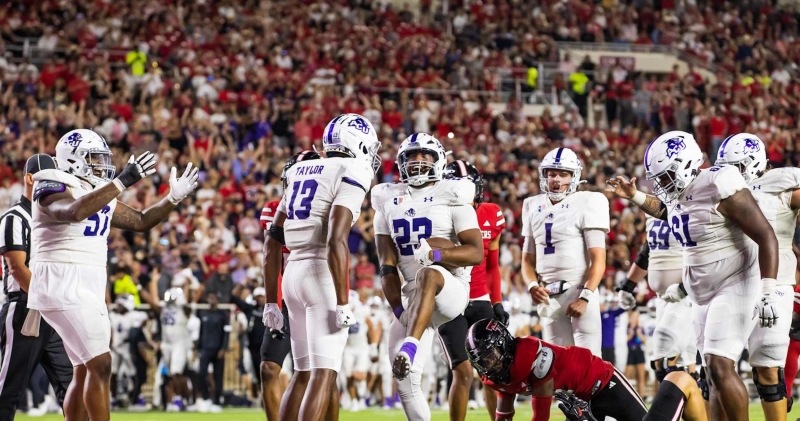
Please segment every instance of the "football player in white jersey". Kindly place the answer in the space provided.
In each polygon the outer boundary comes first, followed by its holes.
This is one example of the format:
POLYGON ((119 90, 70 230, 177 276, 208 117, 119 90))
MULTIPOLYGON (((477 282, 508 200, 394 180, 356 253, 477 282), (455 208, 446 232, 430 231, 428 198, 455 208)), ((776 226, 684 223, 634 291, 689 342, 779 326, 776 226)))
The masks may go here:
POLYGON ((391 365, 390 363, 388 350, 389 340, 389 330, 393 317, 387 305, 384 304, 384 300, 378 296, 374 296, 369 299, 370 309, 370 318, 372 321, 372 328, 369 333, 370 339, 370 358, 372 362, 369 373, 368 388, 371 391, 375 389, 375 382, 380 379, 380 386, 384 409, 388 409, 392 407, 393 401, 391 365))
POLYGON ((630 201, 652 216, 668 221, 674 236, 682 243, 684 265, 682 282, 668 287, 662 297, 667 301, 678 301, 688 294, 692 301, 698 349, 703 357, 710 388, 711 419, 748 420, 748 393, 734 366, 757 322, 771 328, 776 322, 775 303, 780 300, 776 293, 776 278, 778 270, 778 243, 772 227, 764 216, 738 169, 732 166, 716 166, 700 171, 704 157, 693 136, 687 132, 673 131, 660 136, 648 145, 644 160, 647 178, 653 180, 655 196, 636 191, 635 179, 627 181, 621 176, 608 181, 616 194, 630 201))
POLYGON ((375 209, 374 226, 384 293, 398 320, 394 320, 390 328, 390 357, 393 361, 392 370, 398 381, 398 390, 407 419, 414 421, 426 421, 430 419, 430 408, 421 388, 422 370, 430 352, 435 329, 463 313, 468 303, 471 266, 482 263, 483 257, 483 239, 472 204, 475 188, 473 183, 466 179, 445 180, 446 153, 439 140, 427 134, 417 133, 404 140, 400 146, 397 159, 401 183, 387 183, 376 186, 372 195, 372 204, 375 209), (432 250, 425 238, 445 238, 457 245, 453 248, 432 250), (400 274, 406 283, 402 288, 400 274), (449 270, 440 264, 448 264, 449 270))
POLYGON ((176 205, 197 187, 198 172, 189 165, 181 178, 176 178, 176 169, 172 167, 169 195, 144 211, 136 210, 115 200, 122 191, 155 172, 156 157, 147 151, 137 158, 132 156, 123 170, 114 178, 115 169, 111 162, 111 151, 103 138, 92 130, 78 129, 66 133, 56 144, 56 162, 59 169, 39 171, 34 177, 31 272, 32 276, 29 298, 29 308, 37 310, 62 338, 68 355, 74 366, 74 376, 64 404, 66 419, 90 419, 94 421, 106 421, 110 418, 109 407, 111 362, 110 349, 110 324, 105 301, 107 278, 107 239, 110 227, 145 233, 166 218, 176 205))
POLYGON ((792 246, 800 202, 800 168, 785 168, 767 169, 766 145, 756 136, 747 132, 729 136, 721 145, 716 164, 733 166, 738 168, 750 188, 761 210, 774 229, 778 243, 778 270, 776 286, 777 300, 772 304, 776 312, 777 321, 770 329, 757 325, 749 339, 750 364, 753 368, 753 380, 760 396, 767 421, 785 421, 787 414, 787 395, 783 370, 789 346, 789 331, 791 326, 797 258, 792 250, 792 246))
POLYGON ((686 297, 676 303, 667 303, 661 297, 669 286, 680 283, 682 278, 683 254, 681 244, 673 235, 668 222, 646 215, 646 241, 642 246, 628 273, 626 282, 619 292, 620 307, 627 310, 635 307, 636 299, 632 294, 639 282, 647 276, 649 287, 660 296, 655 299, 656 309, 655 313, 656 323, 652 343, 651 365, 659 383, 672 371, 689 369, 691 373, 696 357, 696 339, 694 334, 690 299, 686 297))
POLYGON ((161 325, 161 342, 162 364, 167 370, 167 377, 165 381, 168 391, 173 396, 166 396, 168 410, 184 409, 185 405, 184 399, 188 399, 189 391, 186 379, 183 374, 193 347, 189 326, 191 311, 182 289, 178 287, 172 287, 164 294, 164 300, 153 305, 153 310, 159 313, 161 325))
POLYGON ((283 316, 277 304, 277 281, 283 258, 282 245, 292 250, 283 273, 283 297, 288 309, 294 369, 303 374, 294 380, 282 402, 281 414, 288 414, 286 419, 320 420, 328 410, 338 410, 336 394, 336 377, 340 369, 349 326, 356 322, 348 304, 350 254, 347 242, 350 230, 360 213, 362 203, 380 164, 377 152, 381 145, 376 132, 368 120, 358 114, 345 114, 334 118, 326 127, 323 138, 324 159, 298 162, 286 172, 287 187, 269 231, 264 263, 265 285, 267 292, 265 311, 267 329, 283 329, 283 316))
POLYGON ((370 343, 368 335, 373 326, 369 307, 360 301, 359 293, 354 290, 350 290, 350 299, 349 304, 355 318, 355 323, 349 327, 343 360, 343 370, 346 380, 346 384, 350 397, 350 410, 354 412, 363 410, 363 400, 366 394, 366 375, 370 365, 370 343))
POLYGON ((602 193, 575 191, 581 182, 582 162, 572 150, 565 148, 558 148, 549 152, 542 160, 539 169, 541 194, 525 199, 523 206, 522 231, 524 238, 522 272, 534 303, 538 304, 538 310, 543 328, 543 340, 564 346, 577 346, 588 348, 595 356, 601 356, 601 316, 597 289, 604 273, 606 261, 606 234, 609 230, 610 221, 608 200, 602 193))

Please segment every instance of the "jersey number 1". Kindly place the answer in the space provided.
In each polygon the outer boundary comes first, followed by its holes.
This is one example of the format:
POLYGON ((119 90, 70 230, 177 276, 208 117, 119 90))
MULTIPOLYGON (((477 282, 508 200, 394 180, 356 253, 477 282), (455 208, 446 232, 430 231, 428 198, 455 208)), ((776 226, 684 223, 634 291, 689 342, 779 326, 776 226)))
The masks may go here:
POLYGON ((317 181, 312 179, 302 181, 302 187, 301 185, 301 181, 295 181, 292 190, 292 196, 288 206, 288 212, 287 219, 293 219, 304 220, 310 216, 311 204, 316 193, 318 185, 317 181), (295 211, 295 204, 298 194, 305 195, 300 201, 299 206, 295 211))
POLYGON ((87 220, 94 222, 94 226, 86 226, 84 232, 84 236, 96 236, 98 235, 103 236, 107 232, 109 221, 111 218, 108 214, 110 211, 110 206, 105 206, 101 211, 95 214, 90 216, 87 220), (100 228, 102 225, 102 231, 100 228))

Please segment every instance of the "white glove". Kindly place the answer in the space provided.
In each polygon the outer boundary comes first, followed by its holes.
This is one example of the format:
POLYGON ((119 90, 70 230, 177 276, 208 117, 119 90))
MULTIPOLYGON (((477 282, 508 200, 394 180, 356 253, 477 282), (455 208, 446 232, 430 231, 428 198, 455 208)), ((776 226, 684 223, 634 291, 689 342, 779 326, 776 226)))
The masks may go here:
POLYGON ((421 265, 425 266, 429 266, 434 263, 430 256, 432 249, 424 238, 420 239, 418 247, 414 249, 414 257, 421 265))
POLYGON ((176 178, 177 167, 172 167, 169 180, 170 190, 168 196, 168 200, 172 203, 176 205, 197 188, 198 184, 197 182, 199 175, 199 168, 195 167, 193 170, 191 161, 187 166, 181 178, 176 178))
POLYGON ((664 293, 660 296, 665 302, 670 303, 676 303, 680 301, 687 296, 680 287, 681 283, 677 283, 669 286, 664 293))
POLYGON ((776 279, 764 278, 763 281, 762 296, 756 306, 759 316, 759 322, 761 327, 770 328, 776 325, 778 317, 775 304, 779 299, 776 288, 776 279))
POLYGON ((338 328, 348 327, 356 323, 354 315, 348 304, 343 306, 337 305, 336 308, 336 324, 338 328))
POLYGON ((271 330, 277 330, 282 331, 284 326, 284 322, 283 315, 277 303, 267 303, 264 308, 262 319, 263 322, 266 327, 271 330))
POLYGON ((636 299, 634 295, 621 289, 618 293, 618 298, 620 303, 620 307, 625 310, 633 309, 636 305, 636 299))

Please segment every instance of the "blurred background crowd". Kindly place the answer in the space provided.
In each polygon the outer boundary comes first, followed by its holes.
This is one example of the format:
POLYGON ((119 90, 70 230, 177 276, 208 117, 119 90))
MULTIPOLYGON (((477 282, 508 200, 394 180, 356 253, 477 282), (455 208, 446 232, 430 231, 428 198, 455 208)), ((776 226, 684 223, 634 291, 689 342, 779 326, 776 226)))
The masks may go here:
MULTIPOLYGON (((420 0, 411 4, 388 0, 127 0, 121 1, 7 0, 0 7, 0 210, 10 207, 22 194, 21 164, 34 152, 52 153, 60 135, 74 128, 91 128, 107 138, 118 169, 131 153, 157 152, 158 173, 124 192, 122 201, 144 209, 166 192, 169 167, 195 162, 201 166, 201 186, 158 227, 145 235, 113 230, 109 240, 109 302, 128 292, 140 305, 137 284, 163 295, 175 278, 185 279, 193 302, 206 304, 208 293, 216 293, 222 306, 237 298, 253 300, 252 291, 261 284, 262 206, 282 194, 280 175, 284 163, 293 153, 319 145, 326 122, 340 113, 364 114, 381 132, 383 165, 376 180, 393 182, 399 176, 394 162, 398 144, 413 132, 428 132, 439 138, 454 158, 472 161, 486 178, 485 200, 500 204, 508 221, 500 252, 504 296, 516 315, 534 311, 519 272, 522 199, 539 193, 538 160, 557 145, 572 148, 584 159, 583 189, 603 191, 606 178, 620 174, 645 179, 641 159, 646 144, 660 133, 674 129, 692 132, 713 162, 716 149, 727 135, 744 131, 758 134, 768 145, 772 166, 798 165, 800 158, 800 88, 797 2, 696 0, 420 0), (575 54, 574 43, 594 43, 605 48, 676 54, 689 66, 647 73, 621 60, 608 64, 575 54), (544 107, 536 113, 527 112, 531 104, 544 107)), ((615 317, 612 286, 622 282, 643 240, 644 214, 624 202, 612 199, 607 272, 608 310, 615 317)), ((351 231, 352 287, 370 295, 381 295, 369 202, 364 202, 362 215, 351 231)), ((538 332, 535 314, 520 327, 522 333, 538 332)), ((229 371, 236 372, 237 355, 228 358, 229 371)), ((653 293, 638 296, 644 308, 653 293)), ((623 332, 634 317, 623 316, 623 332)))

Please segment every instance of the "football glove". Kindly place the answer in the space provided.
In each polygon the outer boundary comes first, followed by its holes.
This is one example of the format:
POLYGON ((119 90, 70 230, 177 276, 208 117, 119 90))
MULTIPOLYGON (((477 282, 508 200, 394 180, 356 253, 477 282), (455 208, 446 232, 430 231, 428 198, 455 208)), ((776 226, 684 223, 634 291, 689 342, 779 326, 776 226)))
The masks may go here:
POLYGON ((181 178, 176 178, 177 169, 172 167, 169 180, 170 191, 167 197, 172 204, 176 205, 196 189, 198 185, 199 170, 196 166, 193 170, 191 161, 187 166, 181 178))
POLYGON ((336 308, 336 324, 338 328, 348 327, 356 323, 354 315, 348 304, 343 306, 337 305, 336 308))
POLYGON ((144 178, 155 173, 156 157, 148 151, 146 151, 137 158, 132 155, 124 169, 120 173, 116 179, 125 189, 128 188, 144 178))
POLYGON ((757 310, 759 317, 760 326, 766 328, 770 328, 776 325, 778 317, 776 304, 779 300, 778 292, 776 289, 776 279, 765 278, 763 281, 762 297, 756 305, 757 310))
POLYGON ((283 315, 280 309, 276 303, 267 303, 264 308, 263 312, 262 321, 266 327, 272 330, 282 330, 284 326, 284 320, 283 315))
POLYGON ((423 266, 431 266, 434 262, 430 256, 432 249, 424 238, 419 240, 419 244, 417 248, 414 249, 414 258, 423 266))
POLYGON ((683 289, 681 288, 682 284, 678 283, 669 286, 664 293, 660 298, 669 303, 673 303, 680 302, 687 295, 683 289))
POLYGON ((633 309, 636 305, 636 299, 634 295, 624 290, 620 290, 618 293, 618 298, 620 303, 620 307, 625 310, 633 309))
POLYGON ((554 394, 554 398, 558 401, 558 406, 565 415, 566 419, 569 421, 598 421, 591 412, 591 411, 587 402, 573 395, 567 395, 566 393, 559 391, 554 394))

